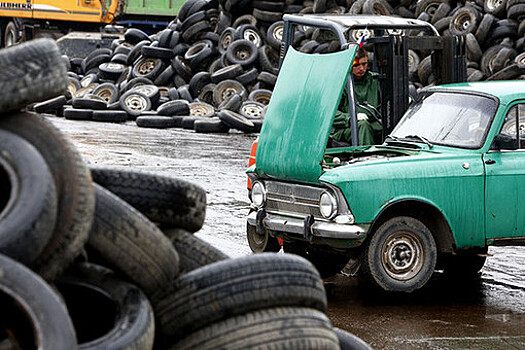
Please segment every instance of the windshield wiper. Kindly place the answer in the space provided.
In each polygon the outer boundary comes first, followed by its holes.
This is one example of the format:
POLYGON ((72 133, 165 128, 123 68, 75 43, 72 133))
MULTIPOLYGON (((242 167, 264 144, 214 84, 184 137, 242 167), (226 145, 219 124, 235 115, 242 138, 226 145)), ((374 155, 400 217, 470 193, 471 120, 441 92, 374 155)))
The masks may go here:
POLYGON ((433 147, 433 145, 429 140, 422 136, 418 135, 408 135, 403 138, 405 139, 414 139, 422 141, 424 143, 431 148, 433 147))

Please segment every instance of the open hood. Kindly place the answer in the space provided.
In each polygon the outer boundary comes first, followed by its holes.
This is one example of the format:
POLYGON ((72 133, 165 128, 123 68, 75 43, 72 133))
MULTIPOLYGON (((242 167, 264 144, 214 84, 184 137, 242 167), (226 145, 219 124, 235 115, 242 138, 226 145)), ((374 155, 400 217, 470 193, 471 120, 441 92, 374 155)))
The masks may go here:
POLYGON ((350 73, 357 46, 353 44, 349 49, 336 53, 319 55, 299 53, 290 47, 283 62, 265 118, 258 142, 256 158, 256 168, 258 173, 285 180, 291 180, 303 182, 317 182, 322 172, 321 164, 336 110, 338 106, 347 78, 350 73))

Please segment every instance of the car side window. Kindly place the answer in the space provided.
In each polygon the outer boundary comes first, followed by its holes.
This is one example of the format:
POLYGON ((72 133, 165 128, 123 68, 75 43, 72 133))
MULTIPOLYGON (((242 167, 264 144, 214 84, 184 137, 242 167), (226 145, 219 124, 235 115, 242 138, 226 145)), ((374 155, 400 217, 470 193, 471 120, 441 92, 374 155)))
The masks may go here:
POLYGON ((517 104, 510 109, 507 114, 500 133, 513 137, 515 139, 519 139, 519 149, 525 149, 525 104, 517 104))

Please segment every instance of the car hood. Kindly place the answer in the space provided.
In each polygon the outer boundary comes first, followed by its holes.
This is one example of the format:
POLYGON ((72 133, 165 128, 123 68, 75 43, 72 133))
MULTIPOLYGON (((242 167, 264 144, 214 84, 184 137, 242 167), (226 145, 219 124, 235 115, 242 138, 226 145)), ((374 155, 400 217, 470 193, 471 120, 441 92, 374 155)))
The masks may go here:
POLYGON ((259 174, 286 180, 315 183, 319 181, 319 177, 323 171, 321 166, 326 146, 336 110, 339 104, 345 83, 350 72, 357 46, 353 45, 348 49, 340 52, 320 55, 299 53, 290 47, 283 62, 267 111, 257 147, 256 170, 259 174))
POLYGON ((343 161, 336 166, 325 166, 325 171, 319 180, 336 185, 353 181, 369 181, 377 179, 398 179, 441 177, 477 175, 484 170, 478 164, 481 157, 479 151, 437 146, 430 149, 423 147, 418 150, 399 149, 382 146, 373 146, 362 150, 356 149, 348 156, 339 155, 343 161))

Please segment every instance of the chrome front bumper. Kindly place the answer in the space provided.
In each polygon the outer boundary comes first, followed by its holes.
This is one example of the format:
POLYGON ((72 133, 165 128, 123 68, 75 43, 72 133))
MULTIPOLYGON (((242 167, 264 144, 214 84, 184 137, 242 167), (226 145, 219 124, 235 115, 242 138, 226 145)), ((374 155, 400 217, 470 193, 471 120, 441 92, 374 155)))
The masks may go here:
MULTIPOLYGON (((365 237, 368 228, 354 224, 340 224, 332 222, 320 221, 314 221, 307 225, 306 220, 267 213, 266 213, 260 216, 260 225, 266 229, 287 233, 291 233, 303 236, 307 239, 310 237, 318 237, 336 239, 361 239, 365 237)), ((257 227, 258 223, 257 212, 253 211, 248 216, 247 220, 249 225, 257 227)))

